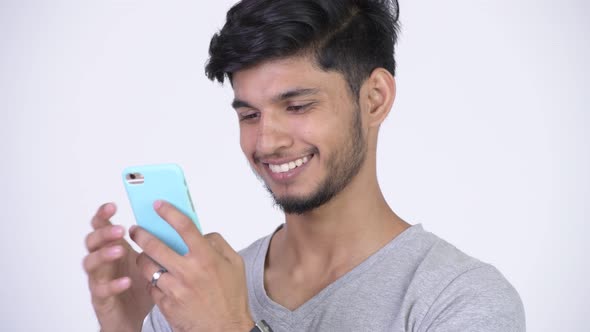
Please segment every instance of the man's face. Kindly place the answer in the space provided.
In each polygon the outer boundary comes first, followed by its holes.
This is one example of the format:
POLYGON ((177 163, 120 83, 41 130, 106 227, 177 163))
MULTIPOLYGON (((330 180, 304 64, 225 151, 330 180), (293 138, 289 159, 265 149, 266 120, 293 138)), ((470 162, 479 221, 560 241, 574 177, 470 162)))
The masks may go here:
POLYGON ((241 147, 254 171, 263 181, 277 204, 287 213, 301 214, 315 209, 328 201, 342 190, 360 170, 366 155, 366 145, 359 110, 350 93, 345 79, 340 73, 325 72, 313 66, 311 61, 303 56, 272 61, 234 73, 233 80, 235 99, 233 105, 239 117, 241 147))

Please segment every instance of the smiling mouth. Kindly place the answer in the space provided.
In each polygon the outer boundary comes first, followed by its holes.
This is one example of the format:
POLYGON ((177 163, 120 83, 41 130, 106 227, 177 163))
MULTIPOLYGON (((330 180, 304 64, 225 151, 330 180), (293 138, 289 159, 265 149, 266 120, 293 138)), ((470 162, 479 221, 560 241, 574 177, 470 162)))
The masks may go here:
POLYGON ((281 164, 268 164, 268 166, 272 173, 279 174, 288 172, 298 167, 305 165, 313 156, 314 155, 310 155, 293 161, 281 164))

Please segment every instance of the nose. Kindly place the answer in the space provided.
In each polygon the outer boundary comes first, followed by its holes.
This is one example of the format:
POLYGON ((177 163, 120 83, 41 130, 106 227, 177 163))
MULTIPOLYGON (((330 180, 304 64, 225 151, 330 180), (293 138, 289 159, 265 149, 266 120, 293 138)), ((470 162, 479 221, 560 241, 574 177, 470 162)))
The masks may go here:
POLYGON ((293 139, 289 131, 289 127, 287 121, 279 115, 269 112, 262 115, 259 123, 259 127, 256 144, 257 154, 261 156, 267 156, 275 154, 286 148, 290 147, 293 143, 293 139))

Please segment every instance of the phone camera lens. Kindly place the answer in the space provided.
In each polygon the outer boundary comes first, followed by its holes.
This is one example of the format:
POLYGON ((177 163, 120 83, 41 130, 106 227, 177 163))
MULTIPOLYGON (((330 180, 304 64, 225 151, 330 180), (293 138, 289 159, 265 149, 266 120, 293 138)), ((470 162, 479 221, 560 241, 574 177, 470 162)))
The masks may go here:
POLYGON ((132 173, 132 174, 129 175, 130 179, 135 180, 136 179, 136 175, 132 173))

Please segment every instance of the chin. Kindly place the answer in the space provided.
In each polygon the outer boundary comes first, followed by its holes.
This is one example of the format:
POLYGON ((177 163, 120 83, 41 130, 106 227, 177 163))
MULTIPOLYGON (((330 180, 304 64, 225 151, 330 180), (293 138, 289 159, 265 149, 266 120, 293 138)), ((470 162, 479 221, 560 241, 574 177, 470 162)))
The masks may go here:
POLYGON ((301 215, 312 211, 327 203, 329 201, 336 195, 336 192, 324 191, 317 191, 317 192, 305 195, 286 195, 278 196, 269 190, 274 200, 274 204, 282 210, 286 214, 294 214, 301 215))

